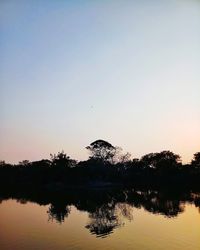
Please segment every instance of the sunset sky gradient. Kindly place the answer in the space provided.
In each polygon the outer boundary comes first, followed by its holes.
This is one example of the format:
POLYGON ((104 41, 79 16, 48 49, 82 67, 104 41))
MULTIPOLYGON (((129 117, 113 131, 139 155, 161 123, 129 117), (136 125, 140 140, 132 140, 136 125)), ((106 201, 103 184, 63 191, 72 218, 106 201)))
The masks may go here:
POLYGON ((26 159, 31 160, 38 160, 42 158, 49 158, 49 153, 56 153, 62 149, 73 158, 80 160, 88 158, 86 146, 96 139, 104 139, 115 145, 120 146, 134 157, 139 157, 147 153, 165 150, 170 150, 181 155, 184 162, 189 162, 195 152, 200 151, 200 1, 195 0, 139 1, 118 0, 102 1, 21 1, 1 0, 0 5, 0 31, 1 35, 0 48, 1 59, 0 66, 0 159, 13 163, 26 159))

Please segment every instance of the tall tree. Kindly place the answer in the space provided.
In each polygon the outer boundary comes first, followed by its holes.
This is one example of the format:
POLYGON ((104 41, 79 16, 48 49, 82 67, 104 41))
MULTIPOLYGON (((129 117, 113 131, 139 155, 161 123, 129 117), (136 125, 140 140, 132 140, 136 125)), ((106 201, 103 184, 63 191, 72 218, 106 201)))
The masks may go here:
POLYGON ((97 140, 93 142, 88 146, 85 148, 88 149, 90 152, 90 158, 103 161, 104 162, 110 162, 112 163, 114 159, 114 157, 116 153, 116 147, 113 146, 113 145, 106 141, 102 140, 97 140))

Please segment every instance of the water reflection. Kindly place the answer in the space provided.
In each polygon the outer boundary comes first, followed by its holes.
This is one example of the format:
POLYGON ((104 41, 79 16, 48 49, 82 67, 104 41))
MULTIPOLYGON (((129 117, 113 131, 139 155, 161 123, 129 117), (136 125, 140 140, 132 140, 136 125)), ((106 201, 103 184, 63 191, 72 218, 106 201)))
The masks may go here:
POLYGON ((67 218, 69 214, 71 209, 70 210, 70 206, 65 206, 67 205, 63 202, 64 203, 55 203, 50 205, 48 210, 47 212, 49 216, 48 218, 49 220, 59 222, 61 225, 62 221, 63 223, 66 217, 67 218))
POLYGON ((112 203, 105 204, 98 208, 97 208, 95 212, 89 215, 90 221, 88 225, 86 225, 86 228, 90 230, 91 233, 97 235, 97 237, 104 237, 108 235, 113 232, 114 229, 120 226, 124 225, 124 219, 126 218, 130 220, 134 219, 133 218, 132 208, 133 207, 128 204, 124 203, 119 203, 115 204, 114 202, 110 202, 112 203))
POLYGON ((117 228, 125 225, 125 221, 132 221, 134 217, 134 208, 142 208, 151 213, 156 214, 161 214, 166 217, 169 218, 177 217, 179 214, 184 212, 186 202, 192 203, 200 209, 200 193, 182 192, 172 192, 149 190, 136 190, 132 189, 130 190, 88 190, 76 191, 72 190, 61 193, 45 193, 40 192, 40 195, 33 193, 27 193, 23 192, 20 194, 13 194, 12 196, 1 194, 0 200, 11 198, 15 198, 19 202, 24 204, 28 201, 30 201, 45 205, 49 204, 48 212, 48 221, 55 221, 62 224, 70 214, 72 204, 80 211, 84 211, 88 213, 88 221, 85 228, 98 237, 105 237, 112 233, 117 228))

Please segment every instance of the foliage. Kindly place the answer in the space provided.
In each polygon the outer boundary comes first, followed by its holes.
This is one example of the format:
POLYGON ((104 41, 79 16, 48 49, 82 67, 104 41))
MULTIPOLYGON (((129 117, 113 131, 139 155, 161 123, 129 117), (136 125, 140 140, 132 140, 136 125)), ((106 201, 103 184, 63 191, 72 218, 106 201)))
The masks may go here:
POLYGON ((173 185, 176 186, 190 187, 200 188, 200 152, 195 153, 191 164, 182 165, 180 156, 170 151, 164 151, 157 153, 150 153, 143 156, 139 159, 136 158, 132 159, 129 153, 123 154, 121 148, 114 146, 108 142, 103 140, 96 140, 86 147, 90 151, 90 156, 88 160, 79 162, 71 158, 63 151, 49 155, 51 156, 50 160, 46 159, 32 162, 25 160, 16 165, 9 164, 2 161, 0 161, 0 188, 10 187, 17 188, 20 186, 44 187, 55 189, 62 189, 68 186, 78 186, 82 185, 93 186, 103 186, 112 184, 117 185, 126 185, 156 187, 173 185))
POLYGON ((159 153, 152 153, 145 155, 141 158, 141 162, 143 163, 145 167, 150 168, 158 169, 161 168, 173 168, 177 167, 177 166, 180 162, 180 156, 170 151, 163 151, 159 153))
POLYGON ((113 145, 106 141, 102 140, 97 140, 93 142, 88 146, 85 148, 89 150, 91 155, 90 158, 91 158, 102 161, 103 162, 111 162, 112 164, 115 155, 116 153, 116 147, 113 146, 113 145))
POLYGON ((70 157, 65 154, 64 151, 61 151, 60 153, 59 151, 57 155, 53 154, 55 155, 50 154, 52 165, 54 167, 66 167, 70 168, 75 166, 76 165, 76 161, 71 159, 70 158, 70 157))
POLYGON ((196 167, 200 167, 200 152, 196 152, 198 153, 195 153, 192 161, 191 164, 196 167))

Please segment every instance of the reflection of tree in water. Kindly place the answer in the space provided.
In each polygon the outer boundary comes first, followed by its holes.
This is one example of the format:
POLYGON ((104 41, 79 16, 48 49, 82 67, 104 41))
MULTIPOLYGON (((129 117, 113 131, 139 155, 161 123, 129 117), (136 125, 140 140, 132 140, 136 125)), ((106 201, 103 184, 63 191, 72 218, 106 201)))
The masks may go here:
POLYGON ((166 200, 168 201, 158 200, 157 198, 153 198, 149 203, 148 202, 145 208, 149 211, 156 214, 162 214, 166 216, 167 217, 174 217, 178 215, 180 213, 184 211, 184 209, 185 205, 180 203, 181 202, 174 200, 176 201, 172 201, 166 200))
MULTIPOLYGON (((66 200, 62 195, 59 199, 56 197, 51 202, 48 210, 49 220, 54 220, 61 224, 68 216, 71 209, 71 205, 73 205, 80 211, 86 211, 89 215, 89 221, 86 227, 90 232, 98 237, 105 237, 112 233, 117 228, 124 225, 125 219, 131 221, 133 218, 133 207, 142 208, 151 213, 164 215, 169 218, 172 218, 177 216, 184 211, 186 202, 194 203, 196 207, 200 207, 200 193, 177 193, 169 191, 165 192, 150 190, 140 191, 132 189, 133 190, 112 191, 113 192, 103 191, 98 191, 98 196, 95 191, 92 192, 71 194, 66 200)), ((27 199, 18 199, 21 203, 25 203, 27 199)), ((40 203, 43 204, 41 201, 40 199, 40 203)))
POLYGON ((198 194, 192 193, 191 195, 194 200, 194 203, 197 208, 198 208, 199 214, 200 212, 200 194, 198 194))
POLYGON ((61 223, 64 222, 65 218, 67 218, 71 210, 70 206, 66 206, 66 204, 58 203, 59 204, 55 203, 57 204, 51 204, 47 212, 49 216, 49 220, 53 221, 54 219, 57 222, 61 223))
POLYGON ((133 219, 132 210, 133 208, 129 205, 125 203, 120 203, 114 204, 116 203, 112 202, 102 205, 103 206, 97 208, 95 212, 89 214, 90 221, 88 225, 86 225, 86 228, 89 229, 92 234, 96 234, 97 237, 105 237, 112 233, 115 228, 125 225, 124 224, 123 220, 126 218, 126 219, 131 220, 133 219))
POLYGON ((138 191, 133 191, 129 193, 128 192, 128 197, 127 202, 133 206, 139 208, 143 207, 146 210, 151 213, 157 214, 161 214, 169 218, 177 216, 180 213, 184 212, 184 208, 185 208, 184 202, 183 202, 175 197, 169 197, 165 194, 148 190, 150 191, 142 191, 144 192, 138 191))
POLYGON ((17 199, 17 203, 18 202, 22 204, 26 204, 27 202, 27 200, 25 199, 17 199))
POLYGON ((150 212, 156 214, 161 214, 167 217, 174 217, 178 215, 180 213, 184 211, 184 208, 185 206, 180 200, 174 199, 169 200, 168 197, 161 197, 163 196, 156 193, 152 192, 147 196, 145 194, 144 197, 145 198, 143 204, 142 204, 145 209, 150 212))

